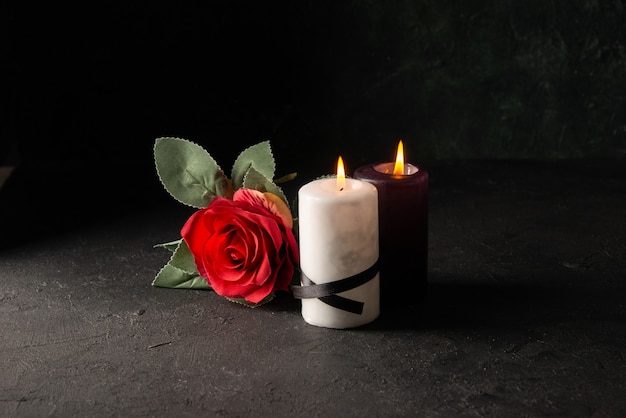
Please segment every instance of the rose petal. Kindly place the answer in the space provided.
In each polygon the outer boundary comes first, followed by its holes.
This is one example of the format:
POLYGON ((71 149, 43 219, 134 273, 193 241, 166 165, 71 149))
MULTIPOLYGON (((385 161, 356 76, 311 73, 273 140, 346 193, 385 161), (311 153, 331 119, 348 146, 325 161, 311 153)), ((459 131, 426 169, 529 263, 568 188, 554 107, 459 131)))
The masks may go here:
POLYGON ((199 274, 203 277, 208 277, 204 264, 202 254, 204 253, 203 249, 207 239, 203 226, 203 210, 200 210, 191 215, 191 216, 184 225, 181 231, 181 235, 193 256, 199 274))
POLYGON ((214 290, 220 295, 235 298, 242 297, 252 303, 258 303, 276 290, 287 290, 293 276, 299 257, 297 245, 291 229, 287 227, 284 209, 278 209, 285 203, 278 197, 243 188, 242 193, 236 192, 233 200, 218 197, 214 199, 208 207, 193 214, 182 229, 181 234, 190 248, 199 271, 209 282, 214 290))
POLYGON ((290 210, 286 203, 278 196, 269 192, 262 192, 251 189, 240 189, 235 192, 233 199, 235 201, 245 201, 255 205, 261 206, 269 210, 273 214, 279 217, 287 228, 291 229, 293 226, 293 218, 290 210))

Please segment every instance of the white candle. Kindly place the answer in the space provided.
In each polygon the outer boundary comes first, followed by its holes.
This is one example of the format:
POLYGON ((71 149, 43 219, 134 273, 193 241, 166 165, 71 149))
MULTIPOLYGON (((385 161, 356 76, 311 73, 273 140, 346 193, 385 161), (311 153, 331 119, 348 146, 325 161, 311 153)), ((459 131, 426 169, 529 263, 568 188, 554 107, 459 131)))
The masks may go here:
MULTIPOLYGON (((379 316, 379 277, 377 265, 378 257, 378 200, 377 189, 371 183, 349 178, 344 179, 345 184, 338 184, 339 177, 315 180, 305 185, 299 190, 298 200, 299 243, 302 275, 318 285, 331 283, 341 289, 342 279, 351 278, 359 283, 364 277, 366 282, 330 297, 362 306, 362 313, 341 309, 324 302, 324 298, 302 298, 302 315, 305 321, 312 325, 331 328, 348 328, 360 326, 371 322, 379 316)), ((303 277, 301 289, 306 290, 307 282, 303 277)))

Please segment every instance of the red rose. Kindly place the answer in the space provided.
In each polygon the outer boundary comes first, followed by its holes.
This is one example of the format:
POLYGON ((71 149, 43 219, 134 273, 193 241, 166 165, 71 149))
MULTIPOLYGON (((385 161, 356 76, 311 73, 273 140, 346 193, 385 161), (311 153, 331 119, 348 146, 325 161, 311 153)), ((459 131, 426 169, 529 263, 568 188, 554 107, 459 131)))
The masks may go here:
POLYGON ((292 223, 291 214, 286 204, 278 197, 270 193, 263 193, 249 189, 240 189, 235 192, 232 200, 221 197, 214 198, 207 208, 197 211, 190 217, 181 230, 181 235, 192 253, 199 273, 219 295, 231 298, 243 298, 247 301, 255 304, 260 302, 275 290, 287 290, 299 259, 297 243, 291 229, 292 223))

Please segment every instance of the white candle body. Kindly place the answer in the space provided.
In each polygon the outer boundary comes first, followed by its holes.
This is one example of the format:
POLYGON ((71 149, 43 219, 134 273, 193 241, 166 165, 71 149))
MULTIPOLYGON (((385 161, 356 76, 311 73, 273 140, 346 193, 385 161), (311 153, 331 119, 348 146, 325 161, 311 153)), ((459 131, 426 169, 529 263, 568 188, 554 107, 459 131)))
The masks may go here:
MULTIPOLYGON (((338 190, 335 177, 313 181, 305 185, 299 190, 298 199, 299 244, 301 268, 303 273, 317 284, 333 282, 361 273, 371 267, 378 259, 379 254, 378 233, 378 198, 377 189, 372 184, 359 180, 348 178, 342 191, 338 190)), ((373 280, 337 295, 364 303, 363 311, 360 315, 335 308, 317 299, 302 299, 302 316, 308 324, 330 328, 350 328, 370 323, 380 315, 379 292, 380 280, 378 272, 373 280)))

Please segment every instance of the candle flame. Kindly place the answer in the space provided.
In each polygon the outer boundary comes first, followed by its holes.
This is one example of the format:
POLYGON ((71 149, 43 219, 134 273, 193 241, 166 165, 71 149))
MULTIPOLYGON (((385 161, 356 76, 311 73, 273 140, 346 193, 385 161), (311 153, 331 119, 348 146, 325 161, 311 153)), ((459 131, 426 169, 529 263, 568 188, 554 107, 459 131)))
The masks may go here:
POLYGON ((403 143, 401 139, 398 144, 396 159, 393 171, 394 176, 395 175, 400 175, 404 174, 404 160, 403 143))
POLYGON ((345 176, 345 170, 343 160, 341 156, 339 156, 337 164, 337 189, 341 191, 345 188, 346 183, 345 176))

